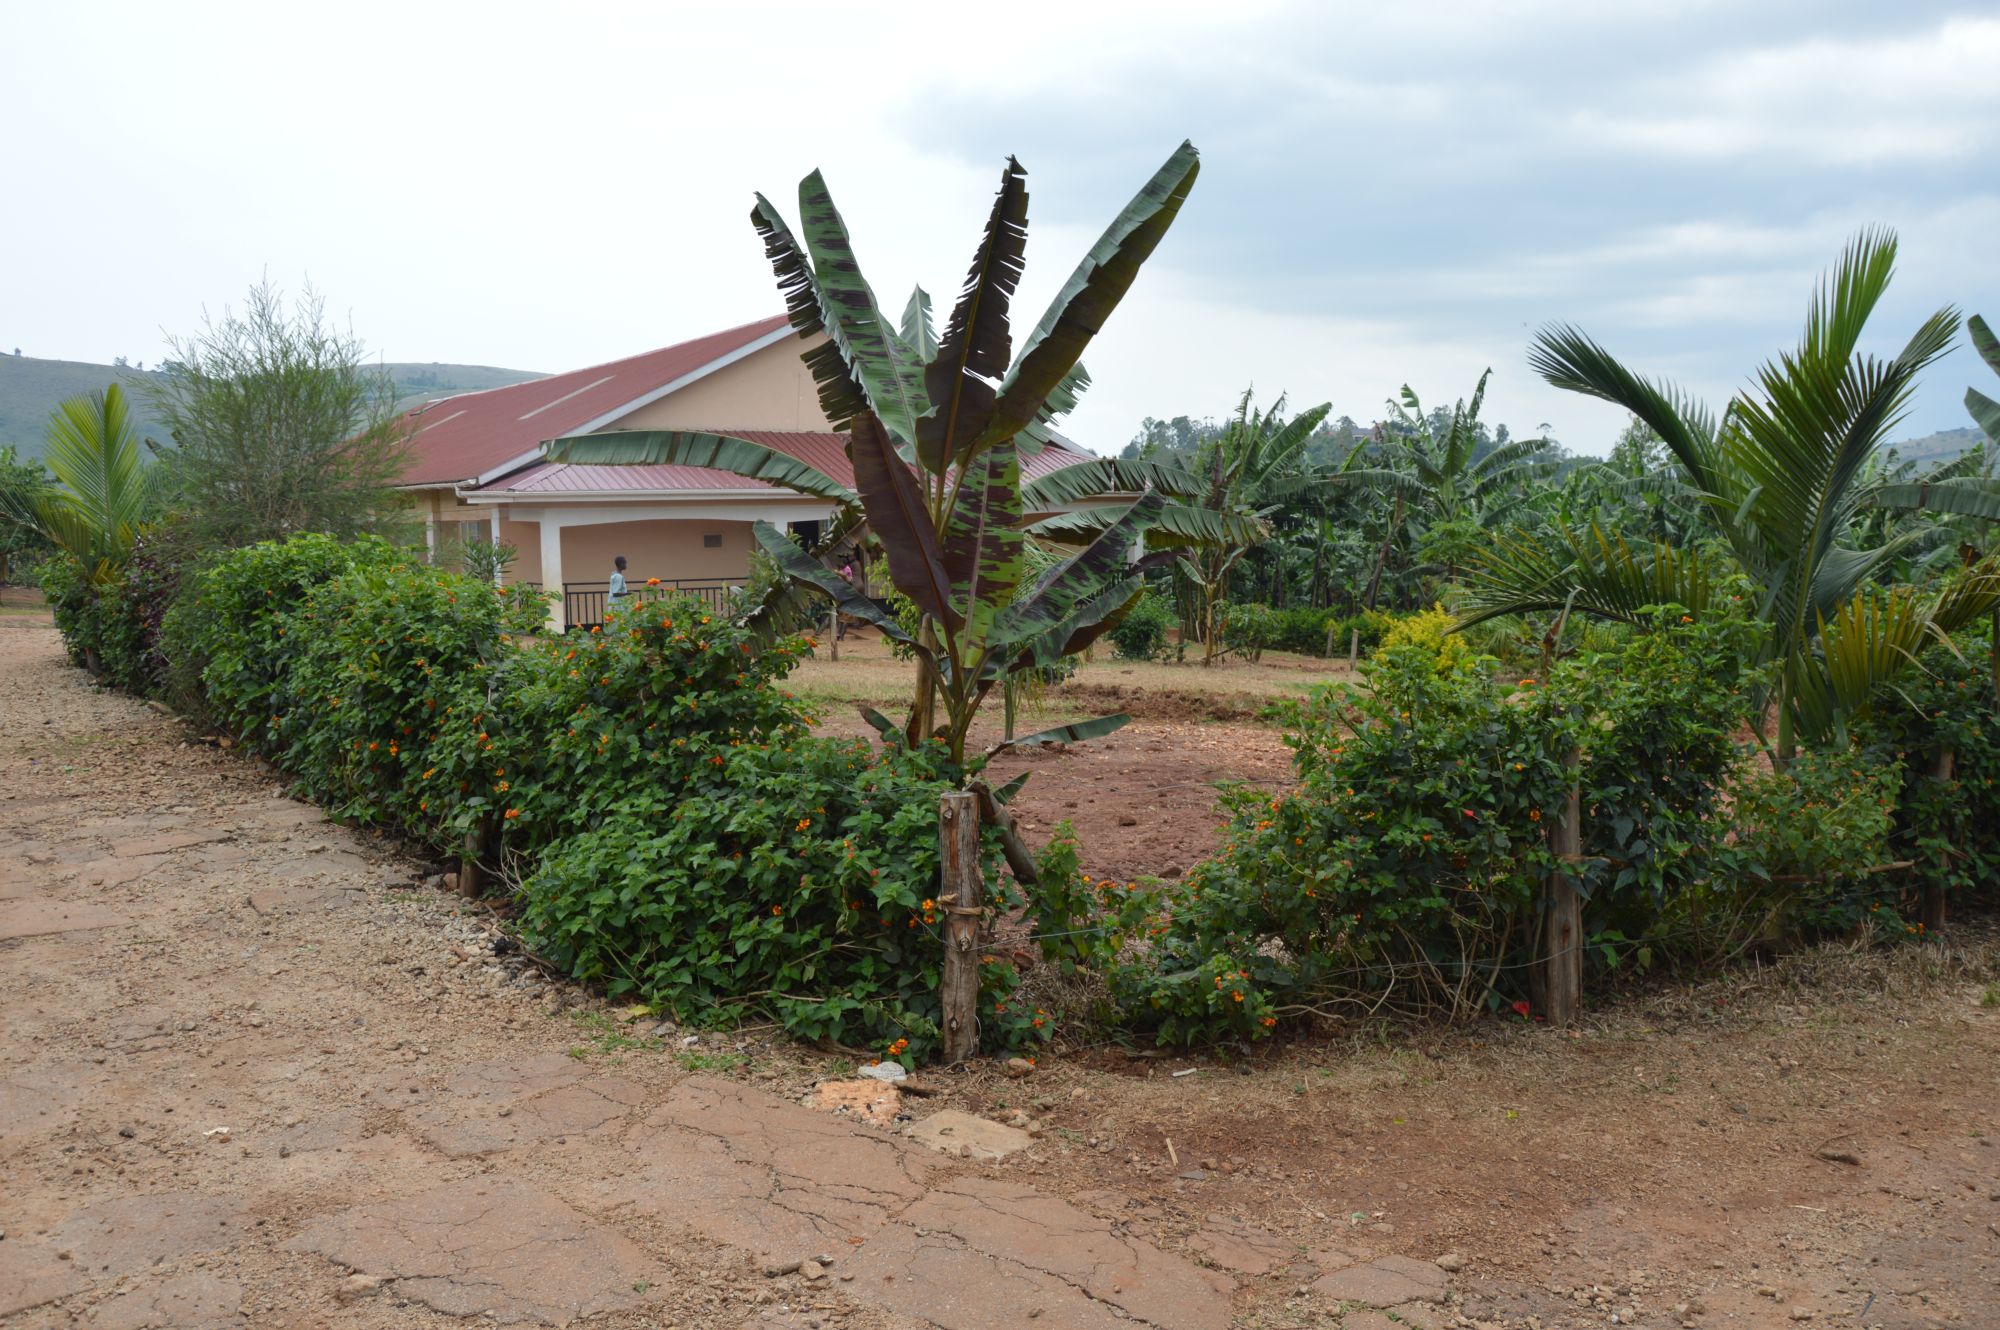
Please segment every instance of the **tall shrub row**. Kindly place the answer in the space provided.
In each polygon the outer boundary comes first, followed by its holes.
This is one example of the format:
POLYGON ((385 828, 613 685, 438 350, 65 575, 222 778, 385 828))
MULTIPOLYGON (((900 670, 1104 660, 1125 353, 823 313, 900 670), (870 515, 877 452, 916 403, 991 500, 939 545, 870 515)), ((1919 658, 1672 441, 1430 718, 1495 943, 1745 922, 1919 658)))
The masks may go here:
POLYGON ((1445 659, 1422 643, 1387 646, 1366 670, 1367 686, 1321 689, 1292 720, 1295 792, 1236 791, 1222 851, 1164 891, 1144 928, 1150 945, 1129 952, 1110 976, 1126 1020, 1169 1043, 1262 1036, 1289 1017, 1317 1013, 1529 1011, 1544 888, 1553 872, 1569 873, 1583 895, 1587 969, 1595 975, 1685 960, 1707 962, 1832 931, 1871 927, 1899 937, 1915 930, 1897 911, 1914 884, 1908 874, 1883 870, 1897 852, 1949 874, 1954 892, 1989 883, 2000 835, 1969 828, 2000 825, 2000 745, 1990 684, 1975 686, 1976 660, 1936 673, 1914 710, 1881 701, 1882 730, 1869 745, 1817 752, 1779 773, 1747 737, 1756 683, 1750 626, 1739 618, 1694 619, 1669 608, 1649 630, 1560 664, 1553 678, 1506 685, 1478 658, 1445 659), (1940 727, 1968 755, 1955 783, 1923 782, 1880 754, 1893 737, 1906 764, 1930 761, 1930 741, 1909 727, 1940 727), (1581 862, 1557 863, 1547 834, 1575 781, 1584 828, 1581 862))
MULTIPOLYGON (((383 541, 303 537, 231 551, 184 578, 159 623, 151 665, 136 644, 141 602, 127 585, 55 593, 71 648, 121 662, 112 679, 135 690, 170 694, 285 772, 299 790, 349 822, 386 828, 447 854, 474 843, 516 888, 525 943, 574 975, 695 1020, 723 1011, 763 1013, 797 1034, 916 1062, 938 1039, 937 797, 959 779, 938 750, 909 753, 811 736, 809 711, 780 684, 810 644, 796 637, 762 645, 694 599, 644 602, 588 635, 545 636, 542 599, 433 568, 383 541)), ((1014 971, 988 966, 984 1036, 997 1049, 1038 1037, 1037 1026, 1009 1010, 1014 971)))

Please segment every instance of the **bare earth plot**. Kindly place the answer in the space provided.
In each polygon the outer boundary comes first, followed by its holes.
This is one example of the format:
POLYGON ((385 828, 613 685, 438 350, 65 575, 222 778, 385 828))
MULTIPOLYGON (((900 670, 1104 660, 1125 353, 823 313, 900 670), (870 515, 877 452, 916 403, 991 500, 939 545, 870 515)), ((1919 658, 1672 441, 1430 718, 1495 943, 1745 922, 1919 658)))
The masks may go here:
MULTIPOLYGON (((1488 1032, 1430 1049, 1291 1047, 1233 1066, 1078 1050, 1017 1082, 986 1070, 935 1079, 940 1095, 910 1105, 1035 1116, 1041 1135, 1005 1162, 979 1163, 800 1106, 829 1061, 756 1033, 696 1035, 635 1025, 536 975, 477 912, 416 882, 419 869, 284 796, 268 774, 66 667, 47 623, 12 617, 0 636, 0 1327, 432 1327, 476 1323, 621 1327, 1305 1327, 1654 1325, 2000 1325, 2000 1169, 1994 1091, 2000 1020, 1962 985, 1845 1007, 1765 1003, 1753 1019, 1619 1016, 1572 1043, 1525 1031, 1488 1032)), ((1051 765, 1034 819, 1043 826, 1146 764, 1206 773, 1232 745, 1269 757, 1268 733, 1142 721, 1091 767, 1051 765)), ((1125 872, 1160 871, 1144 839, 1163 816, 1208 832, 1198 805, 1161 812, 1143 796, 1113 853, 1125 872)))

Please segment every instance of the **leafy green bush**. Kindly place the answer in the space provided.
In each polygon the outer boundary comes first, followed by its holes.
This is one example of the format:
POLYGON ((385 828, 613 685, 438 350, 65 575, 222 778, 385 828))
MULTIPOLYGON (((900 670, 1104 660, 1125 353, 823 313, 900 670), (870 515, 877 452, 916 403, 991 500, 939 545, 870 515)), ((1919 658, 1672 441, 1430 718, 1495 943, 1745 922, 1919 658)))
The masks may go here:
POLYGON ((1291 796, 1235 793, 1224 850, 1169 892, 1152 928, 1152 951, 1115 969, 1112 984, 1129 1019, 1167 1043, 1262 1035, 1287 1014, 1392 1009, 1465 1015, 1524 997, 1539 901, 1554 862, 1547 834, 1566 798, 1568 753, 1577 750, 1587 854, 1600 861, 1578 866, 1595 964, 1612 964, 1656 934, 1667 905, 1724 860, 1726 825, 1714 813, 1735 753, 1730 735, 1743 716, 1748 640, 1739 622, 1695 624, 1670 611, 1619 654, 1568 662, 1547 687, 1510 688, 1470 666, 1441 672, 1431 644, 1386 645, 1366 669, 1368 688, 1323 688, 1296 709, 1290 736, 1299 786, 1291 796))
POLYGON ((1373 653, 1396 616, 1383 611, 1366 611, 1346 616, 1332 608, 1290 607, 1283 609, 1266 609, 1267 617, 1260 626, 1265 648, 1318 657, 1344 657, 1349 648, 1351 634, 1359 634, 1358 648, 1362 654, 1373 653))
POLYGON ((1171 606, 1155 591, 1147 589, 1133 608, 1109 633, 1117 656, 1126 660, 1145 661, 1158 659, 1167 653, 1169 631, 1177 621, 1171 606))
POLYGON ((1361 654, 1371 654, 1380 647, 1384 636, 1398 617, 1383 610, 1364 610, 1341 620, 1337 626, 1335 644, 1336 653, 1345 651, 1351 637, 1358 638, 1357 644, 1361 654))
POLYGON ((1718 869, 1727 828, 1723 795, 1739 760, 1735 734, 1747 719, 1754 682, 1755 632, 1742 616, 1715 616, 1701 623, 1674 609, 1659 611, 1651 630, 1621 639, 1607 650, 1580 654, 1561 665, 1554 685, 1591 719, 1581 747, 1583 886, 1592 903, 1588 921, 1594 934, 1644 936, 1678 894, 1718 869))
POLYGON ((162 614, 178 593, 196 551, 171 527, 148 527, 136 537, 128 559, 104 582, 92 584, 72 555, 57 552, 37 572, 72 663, 88 666, 103 681, 143 697, 158 694, 165 680, 167 665, 160 638, 162 614))
MULTIPOLYGON (((1272 610, 1267 635, 1269 648, 1303 655, 1322 656, 1330 654, 1327 648, 1330 629, 1336 631, 1342 617, 1337 610, 1330 608, 1293 607, 1272 610)), ((1341 635, 1338 648, 1344 652, 1346 644, 1345 636, 1341 635)))
POLYGON ((1781 773, 1758 761, 1732 791, 1732 816, 1749 899, 1736 907, 1746 920, 1745 938, 1768 939, 1846 931, 1895 903, 1896 881, 1868 870, 1888 863, 1901 771, 1852 747, 1800 752, 1781 773))
POLYGON ((1381 634, 1378 650, 1385 652, 1399 648, 1417 648, 1427 653, 1438 673, 1447 673, 1457 668, 1473 655, 1470 645, 1463 636, 1453 631, 1454 618, 1440 606, 1393 620, 1381 634))
POLYGON ((436 755, 419 763, 426 799, 441 800, 454 834, 484 826, 501 831, 510 849, 522 854, 591 828, 611 809, 650 799, 670 807, 682 787, 741 747, 789 747, 804 739, 813 715, 779 685, 807 649, 806 638, 784 638, 759 649, 745 632, 695 598, 674 596, 616 611, 609 626, 591 633, 527 639, 499 656, 475 697, 441 703, 436 755))
POLYGON ((433 798, 434 781, 423 774, 441 767, 470 770, 482 757, 462 734, 453 734, 446 722, 454 715, 485 708, 496 689, 492 677, 514 652, 507 635, 532 632, 546 613, 541 597, 518 587, 503 591, 421 562, 362 565, 312 587, 278 634, 287 639, 287 670, 270 698, 271 715, 250 724, 247 732, 310 795, 344 820, 392 827, 437 843, 450 843, 457 821, 446 816, 460 800, 433 798))
POLYGON ((1044 960, 1068 975, 1085 968, 1099 968, 1115 961, 1130 940, 1142 934, 1157 904, 1157 893, 1135 881, 1123 885, 1081 872, 1081 849, 1072 824, 1066 820, 1058 823, 1047 845, 1037 857, 1037 883, 1026 891, 1029 922, 1044 960))
POLYGON ((1232 602, 1220 607, 1220 633, 1224 645, 1253 662, 1259 661, 1264 651, 1271 643, 1275 626, 1275 614, 1268 606, 1254 602, 1232 602))
POLYGON ((1914 861, 1910 886, 1943 890, 1948 902, 2000 901, 2000 707, 1996 707, 1991 641, 1975 639, 1932 648, 1896 688, 1884 688, 1875 698, 1859 736, 1873 762, 1896 767, 1903 777, 1888 859, 1914 861), (1949 779, 1938 779, 1938 755, 1947 748, 1953 753, 1949 779))
MULTIPOLYGON (((573 974, 690 1018, 723 1007, 765 1014, 799 1037, 867 1046, 912 1065, 933 1051, 939 1038, 938 984, 943 952, 934 884, 938 877, 937 798, 947 784, 934 756, 871 749, 861 742, 802 738, 785 747, 738 746, 721 749, 678 789, 644 787, 600 813, 597 827, 557 842, 522 888, 524 931, 532 947, 573 974)), ((988 1047, 1016 1046, 1035 1032, 1034 1017, 1010 1010, 1014 971, 996 962, 984 968, 982 1027, 988 1047)), ((997 876, 997 858, 988 844, 986 868, 997 876)))
MULTIPOLYGON (((779 685, 807 647, 802 637, 759 646, 729 618, 683 596, 634 604, 591 633, 546 637, 542 598, 432 568, 380 543, 304 538, 232 552, 201 572, 169 617, 170 639, 199 669, 214 715, 339 815, 456 851, 471 831, 522 880, 523 927, 532 945, 575 975, 694 1018, 719 1010, 762 1012, 802 1037, 865 1043, 914 1063, 937 1041, 937 974, 943 955, 936 904, 938 800, 963 774, 945 769, 941 751, 871 753, 864 744, 812 738, 809 711, 779 685)), ((1015 972, 997 961, 984 966, 982 1037, 989 1048, 1015 1047, 1046 1035, 1044 1019, 1011 1003, 1015 972)), ((997 879, 996 832, 982 850, 997 879)))

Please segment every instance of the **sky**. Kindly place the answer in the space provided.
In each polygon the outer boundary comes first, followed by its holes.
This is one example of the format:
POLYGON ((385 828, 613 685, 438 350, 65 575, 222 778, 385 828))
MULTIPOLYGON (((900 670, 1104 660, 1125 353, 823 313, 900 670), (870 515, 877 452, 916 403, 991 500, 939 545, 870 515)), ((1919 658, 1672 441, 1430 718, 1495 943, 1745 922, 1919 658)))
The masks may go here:
MULTIPOLYGON (((51 358, 150 362, 261 278, 293 291, 308 281, 382 360, 475 363, 554 372, 626 356, 781 309, 747 212, 759 189, 795 218, 797 180, 822 168, 881 303, 896 312, 919 281, 944 311, 957 291, 1009 152, 1029 170, 1031 240, 1015 318, 1023 335, 1099 231, 1183 138, 1201 148, 1204 170, 1178 222, 1085 358, 1096 383, 1065 431, 1100 452, 1120 448, 1145 416, 1226 416, 1246 386, 1370 422, 1405 383, 1431 405, 1463 396, 1492 368, 1485 419, 1601 455, 1624 421, 1617 408, 1543 385, 1526 364, 1535 328, 1576 323, 1638 370, 1670 378, 1718 405, 1796 338, 1816 278, 1862 226, 1893 226, 1903 240, 1897 283, 1870 328, 1869 349, 1889 355, 1940 305, 2000 320, 2000 12, 1990 4, 1486 0, 1482 3, 1014 0, 1004 6, 607 3, 130 4, 11 6, 0 51, 0 347, 51 358)), ((1963 348, 1928 374, 1900 436, 1965 426, 1964 388, 1995 383, 1963 348)))

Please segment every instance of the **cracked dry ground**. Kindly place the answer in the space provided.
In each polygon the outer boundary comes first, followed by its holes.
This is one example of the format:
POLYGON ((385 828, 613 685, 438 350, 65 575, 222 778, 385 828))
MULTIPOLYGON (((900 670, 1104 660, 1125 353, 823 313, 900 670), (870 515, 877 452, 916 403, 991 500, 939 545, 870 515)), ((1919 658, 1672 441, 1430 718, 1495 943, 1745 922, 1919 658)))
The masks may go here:
POLYGON ((416 883, 414 866, 285 797, 267 772, 66 668, 47 621, 0 618, 0 1327, 427 1327, 482 1321, 615 1327, 1315 1327, 1652 1325, 1791 1325, 1794 1309, 1830 1325, 2000 1325, 1993 1057, 2000 1021, 1966 999, 1698 1040, 1615 1023, 1575 1050, 1520 1031, 1513 1043, 1426 1053, 1291 1048, 1237 1070, 1096 1056, 1045 1069, 1024 1086, 976 1072, 941 1079, 942 1103, 993 1113, 1028 1102, 1050 1127, 1036 1147, 999 1166, 954 1159, 799 1106, 825 1061, 759 1033, 703 1036, 697 1047, 621 1047, 593 1006, 492 954, 490 920, 416 883), (1805 1152, 1838 1131, 1864 1162, 1828 1165, 1805 1152), (819 1255, 833 1258, 823 1277, 769 1271, 819 1255), (1450 1249, 1471 1267, 1449 1279, 1430 1258, 1450 1249))

